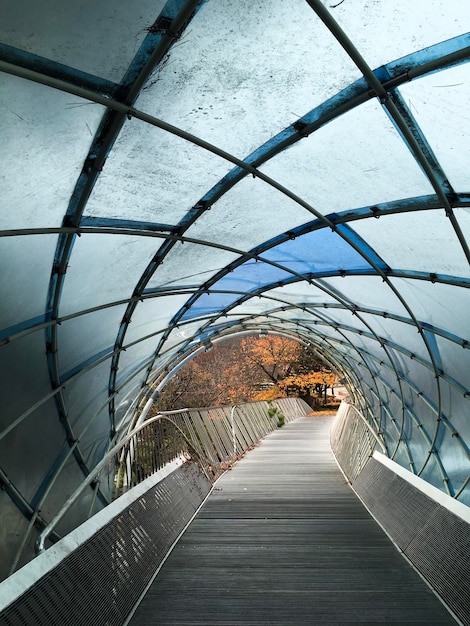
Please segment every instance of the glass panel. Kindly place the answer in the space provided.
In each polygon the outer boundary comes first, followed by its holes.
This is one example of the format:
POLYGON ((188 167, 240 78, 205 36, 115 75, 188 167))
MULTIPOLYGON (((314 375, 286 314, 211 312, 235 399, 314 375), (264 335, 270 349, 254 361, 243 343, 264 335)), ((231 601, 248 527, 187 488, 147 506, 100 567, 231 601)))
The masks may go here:
POLYGON ((216 290, 229 291, 244 293, 249 293, 262 287, 268 285, 281 281, 290 279, 292 274, 277 267, 253 260, 251 260, 238 267, 214 284, 212 289, 216 290))
POLYGON ((155 382, 155 374, 161 373, 165 368, 170 368, 175 364, 172 361, 175 354, 175 350, 170 350, 170 351, 157 358, 152 361, 152 371, 148 378, 147 377, 147 382, 155 382))
POLYGON ((444 209, 414 212, 410 213, 384 216, 379 219, 366 219, 355 222, 353 227, 391 268, 460 276, 468 276, 468 262, 451 223, 445 215, 444 209))
MULTIPOLYGON (((438 445, 438 451, 446 472, 449 477, 450 486, 455 494, 461 488, 469 476, 470 472, 468 457, 460 446, 456 445, 451 433, 447 429, 442 431, 442 436, 438 445)), ((464 493, 459 498, 459 500, 470 505, 470 491, 468 486, 464 493)), ((443 486, 439 488, 443 489, 443 486)))
POLYGON ((414 391, 417 395, 417 401, 415 405, 416 411, 422 422, 426 424, 428 431, 433 433, 435 427, 436 413, 438 405, 438 389, 435 378, 432 372, 429 368, 423 366, 415 361, 413 361, 413 368, 408 375, 408 379, 412 382, 414 391), (427 416, 427 406, 431 410, 429 419, 427 416))
POLYGON ((459 337, 468 339, 469 331, 470 289, 449 285, 409 279, 391 279, 391 281, 408 303, 417 319, 454 334, 459 337))
POLYGON ((381 2, 354 4, 343 2, 331 10, 333 16, 347 32, 369 64, 374 68, 391 60, 422 49, 439 41, 450 38, 468 30, 468 6, 459 0, 423 0, 411 3, 406 0, 394 0, 393 5, 381 2))
MULTIPOLYGON (((165 330, 175 313, 186 303, 188 296, 184 295, 179 296, 159 297, 145 300, 137 305, 130 324, 126 333, 125 342, 126 346, 142 337, 165 330)), ((159 338, 156 335, 153 339, 156 347, 159 338)))
MULTIPOLYGON (((430 444, 426 437, 432 438, 434 431, 435 421, 435 417, 427 407, 414 395, 410 403, 410 396, 406 396, 407 404, 408 408, 405 413, 405 420, 404 437, 406 438, 407 446, 414 464, 412 469, 407 464, 405 467, 416 473, 420 470, 430 448, 430 444), (424 424, 424 427, 418 427, 418 424, 424 424)), ((398 463, 400 459, 395 459, 398 463)))
POLYGON ((453 210, 463 234, 468 245, 470 246, 470 208, 458 208, 453 210))
POLYGON ((308 202, 320 213, 326 214, 411 196, 433 193, 432 188, 411 155, 408 149, 378 103, 374 100, 354 109, 329 123, 261 167, 262 171, 272 177, 308 202))
POLYGON ((186 320, 199 316, 205 316, 217 313, 228 307, 237 300, 238 296, 230 293, 226 294, 222 293, 216 294, 203 294, 181 319, 186 320))
POLYGON ((167 132, 136 119, 132 119, 125 124, 107 160, 102 173, 98 180, 86 209, 87 215, 111 218, 120 218, 174 225, 231 169, 232 165, 211 153, 167 132), (181 172, 184 172, 184 185, 181 180, 181 172))
POLYGON ((376 377, 373 389, 378 393, 382 406, 382 418, 380 424, 380 432, 383 434, 388 452, 392 454, 397 445, 399 436, 399 428, 397 428, 397 421, 393 422, 392 419, 399 420, 401 416, 396 411, 397 405, 396 400, 390 389, 390 383, 388 379, 388 373, 385 371, 381 371, 379 376, 376 377))
MULTIPOLYGON (((0 187, 2 191, 2 210, 0 214, 0 229, 51 227, 60 227, 78 177, 81 171, 93 137, 104 111, 103 107, 59 91, 6 74, 0 74, 0 90, 3 107, 0 119, 0 160, 2 164, 0 171, 0 187)), ((44 13, 50 20, 50 14, 42 9, 44 13)))
MULTIPOLYGON (((430 358, 429 353, 421 336, 418 332, 416 326, 407 324, 388 318, 386 319, 382 317, 364 314, 360 314, 361 318, 376 332, 379 338, 384 338, 392 343, 402 347, 407 351, 413 353, 430 363, 430 358)), ((407 363, 406 372, 410 367, 410 363, 407 363)))
MULTIPOLYGON (((468 106, 468 87, 470 80, 470 64, 463 65, 433 74, 403 85, 400 89, 419 125, 424 132, 436 156, 455 191, 468 191, 468 172, 470 168, 470 121, 467 114, 468 106)), ((468 6, 467 8, 467 24, 468 22, 468 6)))
MULTIPOLYGON (((469 349, 463 350, 462 347, 441 337, 436 337, 436 344, 441 366, 445 374, 446 374, 456 381, 466 390, 470 391, 470 368, 468 367, 469 349)), ((460 395, 458 391, 454 389, 453 394, 460 395)))
POLYGON ((115 397, 115 422, 116 428, 119 432, 119 434, 123 434, 129 425, 129 423, 134 414, 134 410, 136 405, 135 401, 141 390, 141 384, 136 384, 135 380, 131 382, 123 387, 120 391, 117 397, 115 397))
MULTIPOLYGON (((63 505, 68 498, 80 484, 83 480, 84 476, 78 466, 75 458, 71 458, 66 464, 61 472, 59 482, 55 484, 48 496, 43 506, 42 510, 46 519, 50 519, 63 505)), ((92 488, 88 488, 82 495, 63 519, 56 525, 56 530, 59 535, 64 536, 70 532, 80 524, 88 519, 92 503, 93 501, 97 505, 92 488)))
POLYGON ((119 369, 118 373, 117 386, 118 387, 127 382, 127 378, 131 377, 137 381, 143 381, 147 373, 147 367, 152 364, 152 358, 157 347, 156 338, 149 339, 129 347, 125 352, 121 353, 119 364, 119 369))
POLYGON ((100 421, 95 418, 107 405, 108 393, 109 370, 110 366, 109 362, 104 362, 70 382, 66 384, 64 394, 68 415, 76 436, 81 442, 86 433, 88 438, 95 438, 109 437, 111 427, 109 417, 100 421))
POLYGON ((362 320, 365 316, 361 312, 360 316, 352 315, 350 310, 338 308, 332 308, 330 307, 326 309, 321 308, 313 310, 313 314, 315 315, 315 319, 319 318, 327 323, 335 324, 339 324, 347 328, 356 328, 362 332, 371 332, 362 320))
MULTIPOLYGON (((340 269, 353 270, 368 268, 369 266, 360 255, 341 238, 328 230, 322 229, 302 236, 295 240, 286 242, 263 253, 262 257, 284 266, 288 269, 300 273, 307 273, 339 271, 340 269)), ((276 267, 257 261, 249 260, 213 285, 213 289, 240 293, 251 292, 263 286, 290 279, 291 275, 276 267)), ((193 316, 196 310, 215 311, 226 306, 238 298, 234 295, 231 300, 227 297, 211 293, 201 297, 197 302, 192 313, 188 312, 188 316, 193 316)), ((349 235, 349 229, 343 231, 349 235)))
POLYGON ((23 326, 29 326, 33 323, 43 321, 47 303, 47 295, 57 239, 55 235, 42 236, 4 237, 0 238, 0 265, 3 269, 0 273, 0 328, 7 328, 13 326, 18 330, 23 326), (13 263, 14 269, 6 270, 13 263))
MULTIPOLYGON (((396 395, 390 391, 386 391, 388 412, 384 410, 384 421, 381 427, 386 429, 388 436, 386 439, 389 454, 393 454, 397 448, 400 450, 400 443, 399 441, 402 429, 403 415, 401 404, 401 397, 396 395)), ((405 467, 408 467, 408 461, 405 448, 404 453, 406 461, 405 467)))
MULTIPOLYGON (((65 379, 74 373, 75 367, 80 369, 104 356, 111 355, 122 318, 126 309, 126 306, 116 306, 68 320, 63 322, 57 327, 58 339, 58 358, 62 375, 65 379), (90 332, 91 329, 100 328, 100 332, 90 332)), ((111 358, 108 359, 108 367, 110 367, 111 358)))
POLYGON ((164 5, 164 0, 140 0, 138 7, 131 3, 120 4, 119 8, 105 0, 96 0, 92 2, 66 3, 56 0, 49 2, 46 10, 34 0, 21 0, 8 4, 8 11, 4 11, 2 17, 2 36, 4 42, 28 51, 106 78, 119 82, 141 43, 147 33, 146 28, 152 25, 164 5))
MULTIPOLYGON (((439 450, 445 466, 446 470, 454 476, 453 485, 456 491, 460 489, 461 485, 470 473, 470 469, 467 455, 463 448, 469 449, 470 439, 467 428, 468 420, 468 406, 469 400, 444 383, 443 386, 443 412, 450 422, 450 431, 446 428, 443 436, 440 441, 439 450), (458 433, 458 440, 456 435, 452 433, 458 433)), ((458 498, 470 504, 470 491, 467 486, 466 494, 466 498, 458 498)))
POLYGON ((318 281, 318 286, 308 284, 304 282, 297 282, 264 292, 263 296, 269 297, 279 298, 280 302, 289 302, 293 304, 299 304, 304 303, 307 305, 321 305, 336 302, 335 298, 321 289, 322 281, 318 281))
MULTIPOLYGON (((29 521, 23 515, 12 501, 5 491, 0 490, 0 509, 2 512, 2 536, 5 537, 11 533, 10 528, 15 530, 15 537, 22 538, 29 525, 29 521)), ((12 540, 9 541, 3 540, 0 545, 0 560, 1 566, 0 575, 2 580, 7 577, 14 557, 12 555, 13 551, 18 548, 14 545, 12 540)), ((22 558, 19 563, 19 568, 26 563, 22 558)), ((29 545, 31 555, 34 550, 34 546, 29 545)))
POLYGON ((282 303, 262 298, 252 298, 230 310, 230 317, 240 317, 254 315, 258 315, 262 316, 268 313, 273 309, 276 309, 282 305, 282 303))
POLYGON ((107 303, 131 297, 136 283, 154 255, 160 242, 145 237, 117 235, 90 235, 76 238, 64 284, 60 314, 64 315, 107 303))
MULTIPOLYGON (((163 263, 158 268, 149 283, 147 288, 183 285, 199 285, 209 280, 215 274, 238 256, 237 254, 216 248, 209 248, 203 245, 187 243, 177 243, 165 258, 163 263)), ((231 245, 231 241, 226 241, 226 245, 231 245)))
POLYGON ((393 456, 393 460, 405 468, 411 471, 410 462, 410 457, 411 453, 405 441, 402 441, 398 443, 398 448, 393 456))
MULTIPOLYGON (((280 244, 268 250, 261 255, 263 259, 267 259, 285 267, 285 268, 303 275, 307 273, 319 274, 340 271, 338 270, 355 271, 362 269, 369 269, 370 265, 359 253, 342 238, 328 228, 323 228, 303 235, 280 244)), ((365 243, 361 242, 364 252, 372 257, 375 262, 379 261, 365 243)), ((348 227, 342 227, 341 232, 347 237, 355 235, 348 227)))
POLYGON ((176 329, 172 330, 168 338, 165 343, 164 348, 165 351, 173 347, 179 348, 184 341, 192 339, 193 335, 196 333, 200 326, 200 322, 191 322, 182 324, 176 329))
POLYGON ((376 276, 349 276, 345 278, 338 278, 334 277, 321 280, 321 284, 333 290, 340 297, 352 304, 356 304, 361 307, 368 308, 372 308, 378 311, 384 311, 407 317, 410 317, 406 310, 397 297, 393 292, 381 278, 376 276))
MULTIPOLYGON (((109 431, 104 427, 102 433, 95 432, 91 433, 86 433, 83 437, 80 443, 80 447, 87 464, 92 468, 99 462, 109 448, 109 431)), ((96 421, 103 426, 107 424, 108 416, 107 408, 103 408, 96 417, 96 421)), ((106 491, 106 482, 104 481, 103 480, 103 486, 106 491)))
POLYGON ((28 499, 32 499, 62 449, 66 446, 64 429, 57 416, 54 404, 54 400, 50 400, 35 411, 4 438, 0 443, 1 468, 7 475, 15 487, 28 499))
MULTIPOLYGON (((26 336, 1 346, 0 377, 2 388, 2 408, 0 412, 0 432, 37 402, 50 393, 51 385, 48 371, 44 333, 38 332, 26 336), (6 403, 7 391, 9 399, 6 403)), ((29 422, 34 421, 34 414, 26 418, 29 422)), ((48 403, 50 409, 55 415, 55 409, 48 403)))
POLYGON ((181 347, 185 344, 187 340, 192 341, 191 328, 196 332, 199 328, 200 324, 198 323, 185 325, 181 327, 171 331, 162 348, 160 353, 165 355, 165 362, 172 358, 181 347))
POLYGON ((306 3, 276 2, 233 2, 227 0, 205 3, 193 19, 187 31, 170 52, 168 60, 141 95, 138 106, 151 113, 206 139, 241 158, 246 156, 292 122, 359 77, 359 72, 332 36, 316 17, 306 3), (335 66, 333 82, 330 73, 324 71, 324 66, 335 66))
POLYGON ((426 466, 420 475, 420 477, 444 492, 446 492, 444 485, 443 478, 435 457, 436 456, 432 455, 428 462, 426 466))
POLYGON ((245 178, 222 197, 210 210, 205 212, 186 233, 190 237, 199 238, 224 245, 228 244, 236 248, 247 251, 265 241, 301 224, 311 221, 314 216, 295 202, 260 180, 250 176, 245 178))

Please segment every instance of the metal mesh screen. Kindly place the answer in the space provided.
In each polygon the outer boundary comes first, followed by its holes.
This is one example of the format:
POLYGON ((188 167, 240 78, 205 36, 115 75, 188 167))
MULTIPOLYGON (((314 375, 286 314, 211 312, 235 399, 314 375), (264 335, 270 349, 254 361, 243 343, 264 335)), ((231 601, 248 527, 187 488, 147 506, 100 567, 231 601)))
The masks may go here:
POLYGON ((116 626, 122 624, 174 541, 210 490, 211 484, 194 463, 187 463, 176 470, 110 522, 66 558, 52 571, 41 579, 25 594, 7 608, 0 616, 1 626, 45 626, 69 624, 75 626, 116 626))
MULTIPOLYGON (((0 614, 0 624, 5 626, 32 625, 114 626, 123 622, 179 534, 210 490, 212 482, 225 468, 265 435, 277 428, 277 420, 269 416, 267 401, 230 407, 187 410, 174 414, 164 423, 149 423, 148 428, 131 439, 121 456, 123 486, 116 490, 122 493, 159 468, 169 459, 175 457, 187 443, 192 444, 186 449, 188 456, 191 452, 195 462, 187 462, 160 482, 102 528, 0 614)), ((275 400, 275 405, 288 422, 311 411, 306 403, 296 398, 275 400)))
POLYGON ((439 504, 426 496, 412 485, 372 457, 362 472, 353 483, 354 488, 374 516, 438 594, 464 624, 470 624, 470 559, 470 529, 467 523, 439 504))
POLYGON ((378 442, 367 425, 365 421, 353 407, 347 403, 343 402, 340 406, 339 410, 331 431, 330 437, 332 449, 338 460, 346 476, 352 481, 358 476, 372 455, 377 446, 378 442))
POLYGON ((426 521, 422 520, 417 533, 406 550, 406 554, 424 576, 443 598, 448 605, 465 625, 470 623, 470 529, 468 524, 459 518, 451 514, 444 507, 436 507, 432 516, 426 521))

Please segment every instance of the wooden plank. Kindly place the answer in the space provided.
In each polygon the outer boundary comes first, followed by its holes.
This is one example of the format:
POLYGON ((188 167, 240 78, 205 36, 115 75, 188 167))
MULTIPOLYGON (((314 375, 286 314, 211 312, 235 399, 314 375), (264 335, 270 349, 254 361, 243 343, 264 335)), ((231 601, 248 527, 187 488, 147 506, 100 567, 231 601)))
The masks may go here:
POLYGON ((306 417, 291 423, 267 437, 217 483, 215 490, 175 548, 137 610, 131 622, 132 626, 152 625, 226 626, 235 624, 285 626, 333 624, 456 624, 452 617, 419 576, 399 553, 359 501, 339 470, 329 448, 329 429, 332 417, 306 417))

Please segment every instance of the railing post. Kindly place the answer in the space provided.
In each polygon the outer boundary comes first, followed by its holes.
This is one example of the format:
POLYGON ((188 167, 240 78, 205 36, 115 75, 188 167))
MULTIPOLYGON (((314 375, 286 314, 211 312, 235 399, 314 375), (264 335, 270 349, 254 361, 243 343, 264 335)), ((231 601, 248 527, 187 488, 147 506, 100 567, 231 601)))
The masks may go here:
POLYGON ((236 437, 235 432, 234 413, 236 408, 238 408, 234 404, 231 408, 230 417, 232 434, 233 454, 233 458, 235 459, 237 451, 236 448, 236 437))

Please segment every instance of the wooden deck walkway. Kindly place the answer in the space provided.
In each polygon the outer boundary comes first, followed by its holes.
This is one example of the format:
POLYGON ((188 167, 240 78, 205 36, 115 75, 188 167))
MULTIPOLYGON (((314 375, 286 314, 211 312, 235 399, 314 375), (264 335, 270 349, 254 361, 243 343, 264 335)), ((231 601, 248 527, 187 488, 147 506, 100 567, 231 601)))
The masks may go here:
POLYGON ((331 416, 302 418, 285 426, 266 438, 217 483, 214 491, 176 546, 138 608, 131 622, 132 626, 166 625, 207 626, 247 625, 288 626, 336 624, 456 624, 451 616, 418 575, 398 552, 349 487, 337 466, 329 447, 331 416))

